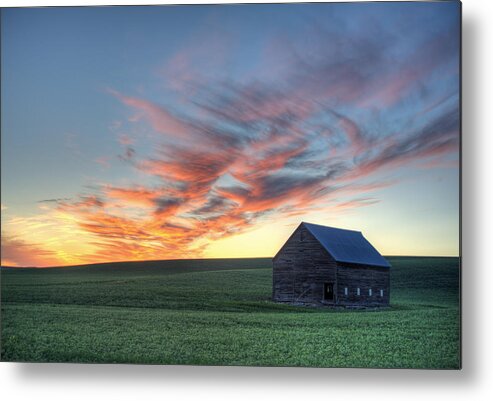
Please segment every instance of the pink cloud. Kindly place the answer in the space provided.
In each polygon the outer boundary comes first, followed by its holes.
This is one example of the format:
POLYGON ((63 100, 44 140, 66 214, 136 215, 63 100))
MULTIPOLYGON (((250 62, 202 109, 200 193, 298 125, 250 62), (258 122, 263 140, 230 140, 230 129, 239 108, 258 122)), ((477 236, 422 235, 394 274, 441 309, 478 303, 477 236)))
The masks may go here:
POLYGON ((130 136, 125 134, 121 134, 120 136, 119 134, 118 140, 121 145, 126 146, 132 145, 135 143, 135 139, 131 138, 130 136))
POLYGON ((111 167, 110 161, 110 157, 106 156, 103 156, 96 159, 95 158, 95 162, 100 165, 104 168, 106 168, 106 169, 111 167))
MULTIPOLYGON (((457 150, 456 114, 445 114, 430 122, 417 131, 404 136, 391 136, 373 143, 374 150, 357 162, 355 157, 366 149, 369 143, 358 123, 333 109, 329 112, 349 142, 345 160, 331 162, 332 154, 328 152, 323 159, 313 163, 313 170, 298 167, 294 161, 311 157, 310 134, 302 135, 301 124, 305 121, 302 113, 286 124, 279 116, 280 108, 267 109, 248 115, 272 125, 272 129, 255 137, 231 141, 229 136, 209 123, 181 120, 179 124, 170 123, 168 115, 149 103, 120 95, 126 104, 151 116, 148 121, 155 130, 167 137, 186 135, 196 139, 171 146, 167 145, 157 149, 153 156, 136 159, 134 164, 142 173, 159 179, 162 185, 152 187, 141 184, 122 187, 108 186, 102 188, 101 195, 86 196, 75 202, 68 202, 58 207, 74 215, 82 229, 96 236, 99 249, 93 257, 125 259, 197 256, 206 248, 197 244, 198 239, 218 239, 248 230, 262 216, 294 216, 310 210, 329 210, 333 212, 345 212, 364 206, 370 206, 380 201, 367 194, 393 184, 394 180, 382 182, 361 182, 384 168, 397 168, 420 160, 444 156, 457 150), (226 175, 232 176, 240 184, 232 186, 222 186, 217 183, 226 175), (153 117, 154 112, 162 119, 163 126, 176 128, 174 133, 166 133, 153 117), (124 213, 127 206, 140 209, 139 219, 124 213), (357 196, 345 201, 336 201, 335 196, 342 194, 357 196), (115 206, 123 207, 118 215, 109 210, 115 206), (193 131, 184 129, 193 126, 193 131)), ((317 137, 319 141, 331 141, 335 127, 328 127, 329 135, 317 137)), ((238 127, 244 127, 245 114, 237 120, 238 127)), ((236 120, 232 111, 227 117, 231 125, 236 120)), ((247 94, 247 104, 251 103, 251 95, 247 94)), ((237 99, 237 107, 241 106, 241 97, 237 99)), ((309 162, 300 166, 312 166, 309 162)))
POLYGON ((21 266, 37 267, 42 266, 58 266, 62 261, 57 257, 55 253, 42 247, 41 245, 30 243, 14 237, 13 238, 7 237, 6 233, 2 233, 1 240, 1 265, 14 267, 21 266))
POLYGON ((149 101, 133 97, 125 96, 116 91, 111 91, 111 93, 119 99, 124 104, 136 110, 141 112, 144 117, 150 122, 155 131, 173 137, 185 139, 190 137, 191 133, 191 127, 185 122, 181 120, 163 107, 157 105, 149 101))

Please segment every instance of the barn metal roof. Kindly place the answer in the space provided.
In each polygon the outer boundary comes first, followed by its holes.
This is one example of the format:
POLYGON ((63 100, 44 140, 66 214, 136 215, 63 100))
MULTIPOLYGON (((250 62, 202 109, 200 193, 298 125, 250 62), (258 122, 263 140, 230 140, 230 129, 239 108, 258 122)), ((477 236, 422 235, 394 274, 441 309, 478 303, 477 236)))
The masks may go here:
POLYGON ((341 262, 370 265, 386 267, 391 267, 387 261, 364 237, 361 232, 324 226, 303 222, 303 224, 310 232, 330 254, 336 261, 341 262))

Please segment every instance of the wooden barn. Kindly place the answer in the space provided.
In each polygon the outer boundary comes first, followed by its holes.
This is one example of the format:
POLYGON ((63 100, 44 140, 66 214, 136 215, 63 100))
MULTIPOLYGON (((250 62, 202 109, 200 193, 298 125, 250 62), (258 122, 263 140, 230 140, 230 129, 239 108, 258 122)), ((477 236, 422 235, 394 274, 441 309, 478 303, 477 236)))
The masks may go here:
POLYGON ((297 304, 358 307, 388 306, 390 298, 390 265, 364 237, 361 232, 318 225, 302 222, 273 259, 273 301, 297 304))

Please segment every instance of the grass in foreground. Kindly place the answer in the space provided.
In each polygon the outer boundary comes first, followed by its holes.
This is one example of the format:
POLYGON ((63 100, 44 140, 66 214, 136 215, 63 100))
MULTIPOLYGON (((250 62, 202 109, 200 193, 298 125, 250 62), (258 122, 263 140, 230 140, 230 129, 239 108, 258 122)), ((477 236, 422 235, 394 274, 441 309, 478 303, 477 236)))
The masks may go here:
POLYGON ((454 369, 460 366, 459 299, 459 267, 457 258, 389 258, 392 265, 391 308, 379 311, 340 311, 286 306, 270 302, 271 274, 270 261, 266 259, 178 261, 79 267, 43 270, 2 270, 2 361, 79 362, 222 365, 356 367, 443 368, 454 369))

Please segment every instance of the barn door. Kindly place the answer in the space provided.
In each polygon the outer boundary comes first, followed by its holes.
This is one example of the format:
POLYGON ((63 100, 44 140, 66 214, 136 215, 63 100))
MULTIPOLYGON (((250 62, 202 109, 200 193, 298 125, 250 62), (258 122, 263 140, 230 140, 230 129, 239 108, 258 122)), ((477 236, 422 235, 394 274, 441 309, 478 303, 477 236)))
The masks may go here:
POLYGON ((334 283, 324 283, 324 298, 323 296, 324 301, 334 301, 334 283))

